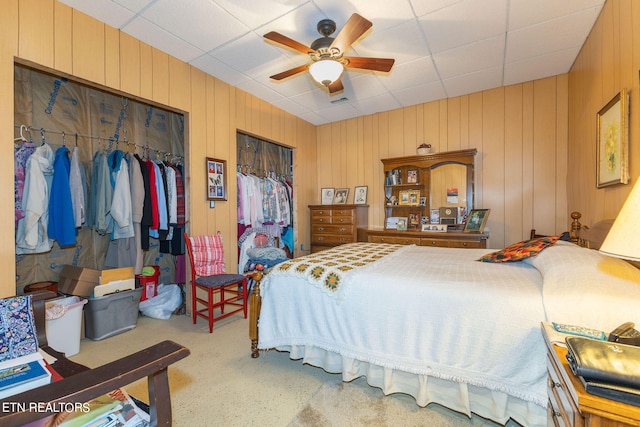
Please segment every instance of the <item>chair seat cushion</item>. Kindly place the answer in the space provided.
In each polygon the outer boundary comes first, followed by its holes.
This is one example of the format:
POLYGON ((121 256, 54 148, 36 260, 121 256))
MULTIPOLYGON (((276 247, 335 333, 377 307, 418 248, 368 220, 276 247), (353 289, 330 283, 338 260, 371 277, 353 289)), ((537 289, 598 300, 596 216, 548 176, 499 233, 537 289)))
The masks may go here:
POLYGON ((198 277, 196 280, 196 283, 201 286, 208 287, 218 287, 236 283, 241 282, 245 279, 245 276, 238 274, 217 274, 215 275, 198 277))

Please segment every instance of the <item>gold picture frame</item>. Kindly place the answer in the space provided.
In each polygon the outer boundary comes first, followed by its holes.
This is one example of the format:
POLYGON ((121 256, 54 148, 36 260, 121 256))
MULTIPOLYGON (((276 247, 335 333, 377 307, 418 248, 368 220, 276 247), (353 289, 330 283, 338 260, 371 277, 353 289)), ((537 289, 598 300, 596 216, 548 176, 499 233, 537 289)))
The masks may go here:
POLYGON ((490 213, 490 209, 472 209, 469 214, 463 231, 473 233, 482 233, 485 227, 490 213))
POLYGON ((408 206, 418 206, 420 202, 420 190, 402 190, 398 192, 399 198, 398 204, 408 206))
POLYGON ((629 147, 629 99, 627 91, 623 89, 606 104, 597 114, 597 129, 596 184, 598 188, 619 184, 627 184, 629 180, 628 151, 629 147))

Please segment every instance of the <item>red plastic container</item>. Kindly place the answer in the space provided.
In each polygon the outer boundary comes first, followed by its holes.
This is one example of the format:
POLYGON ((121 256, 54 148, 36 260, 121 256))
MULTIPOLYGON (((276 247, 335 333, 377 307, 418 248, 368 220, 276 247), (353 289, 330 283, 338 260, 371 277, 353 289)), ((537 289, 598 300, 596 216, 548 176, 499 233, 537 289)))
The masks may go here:
POLYGON ((153 276, 137 275, 135 276, 136 280, 136 287, 141 287, 143 288, 141 296, 140 301, 144 301, 151 298, 155 297, 157 294, 157 290, 160 271, 159 270, 159 266, 150 266, 154 268, 155 272, 153 276))

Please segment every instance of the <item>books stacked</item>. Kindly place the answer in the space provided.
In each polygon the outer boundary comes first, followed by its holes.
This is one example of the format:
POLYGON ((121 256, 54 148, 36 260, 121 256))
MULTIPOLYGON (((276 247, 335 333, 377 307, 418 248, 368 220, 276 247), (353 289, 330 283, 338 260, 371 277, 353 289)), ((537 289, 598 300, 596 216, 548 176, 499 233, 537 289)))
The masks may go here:
POLYGON ((31 354, 0 362, 0 399, 1 399, 51 383, 51 374, 42 356, 38 351, 31 354))

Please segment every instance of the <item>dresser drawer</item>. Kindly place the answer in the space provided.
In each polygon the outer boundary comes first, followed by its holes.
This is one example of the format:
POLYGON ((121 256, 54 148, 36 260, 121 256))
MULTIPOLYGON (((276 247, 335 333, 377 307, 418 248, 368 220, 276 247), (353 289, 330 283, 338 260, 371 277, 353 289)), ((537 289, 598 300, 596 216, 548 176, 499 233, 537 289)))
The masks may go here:
POLYGON ((351 224, 340 225, 328 224, 312 224, 311 231, 312 235, 317 234, 345 234, 352 235, 354 232, 354 226, 351 224))
POLYGON ((549 416, 555 423, 550 425, 584 427, 584 420, 577 407, 570 395, 567 386, 561 377, 557 367, 549 357, 547 363, 548 375, 547 390, 549 398, 552 404, 549 408, 549 416))
POLYGON ((484 247, 482 242, 478 240, 449 240, 448 245, 449 247, 454 248, 482 248, 484 247))
POLYGON ((421 238, 419 244, 422 246, 443 247, 449 247, 449 245, 450 241, 446 239, 428 238, 421 238))
POLYGON ((331 224, 331 219, 332 219, 330 215, 312 215, 311 220, 312 224, 331 224))
POLYGON ((371 243, 381 243, 394 244, 396 243, 396 239, 395 237, 387 236, 373 235, 369 235, 367 240, 371 243))
POLYGON ((326 244, 326 245, 331 244, 339 245, 349 243, 355 242, 354 237, 350 235, 328 234, 312 234, 311 239, 311 243, 326 244))
POLYGON ((331 218, 331 223, 334 224, 353 224, 354 220, 353 216, 335 215, 335 211, 331 218))
POLYGON ((420 245, 420 240, 422 240, 418 237, 410 237, 396 236, 395 241, 396 244, 409 245, 413 244, 416 245, 420 245))

